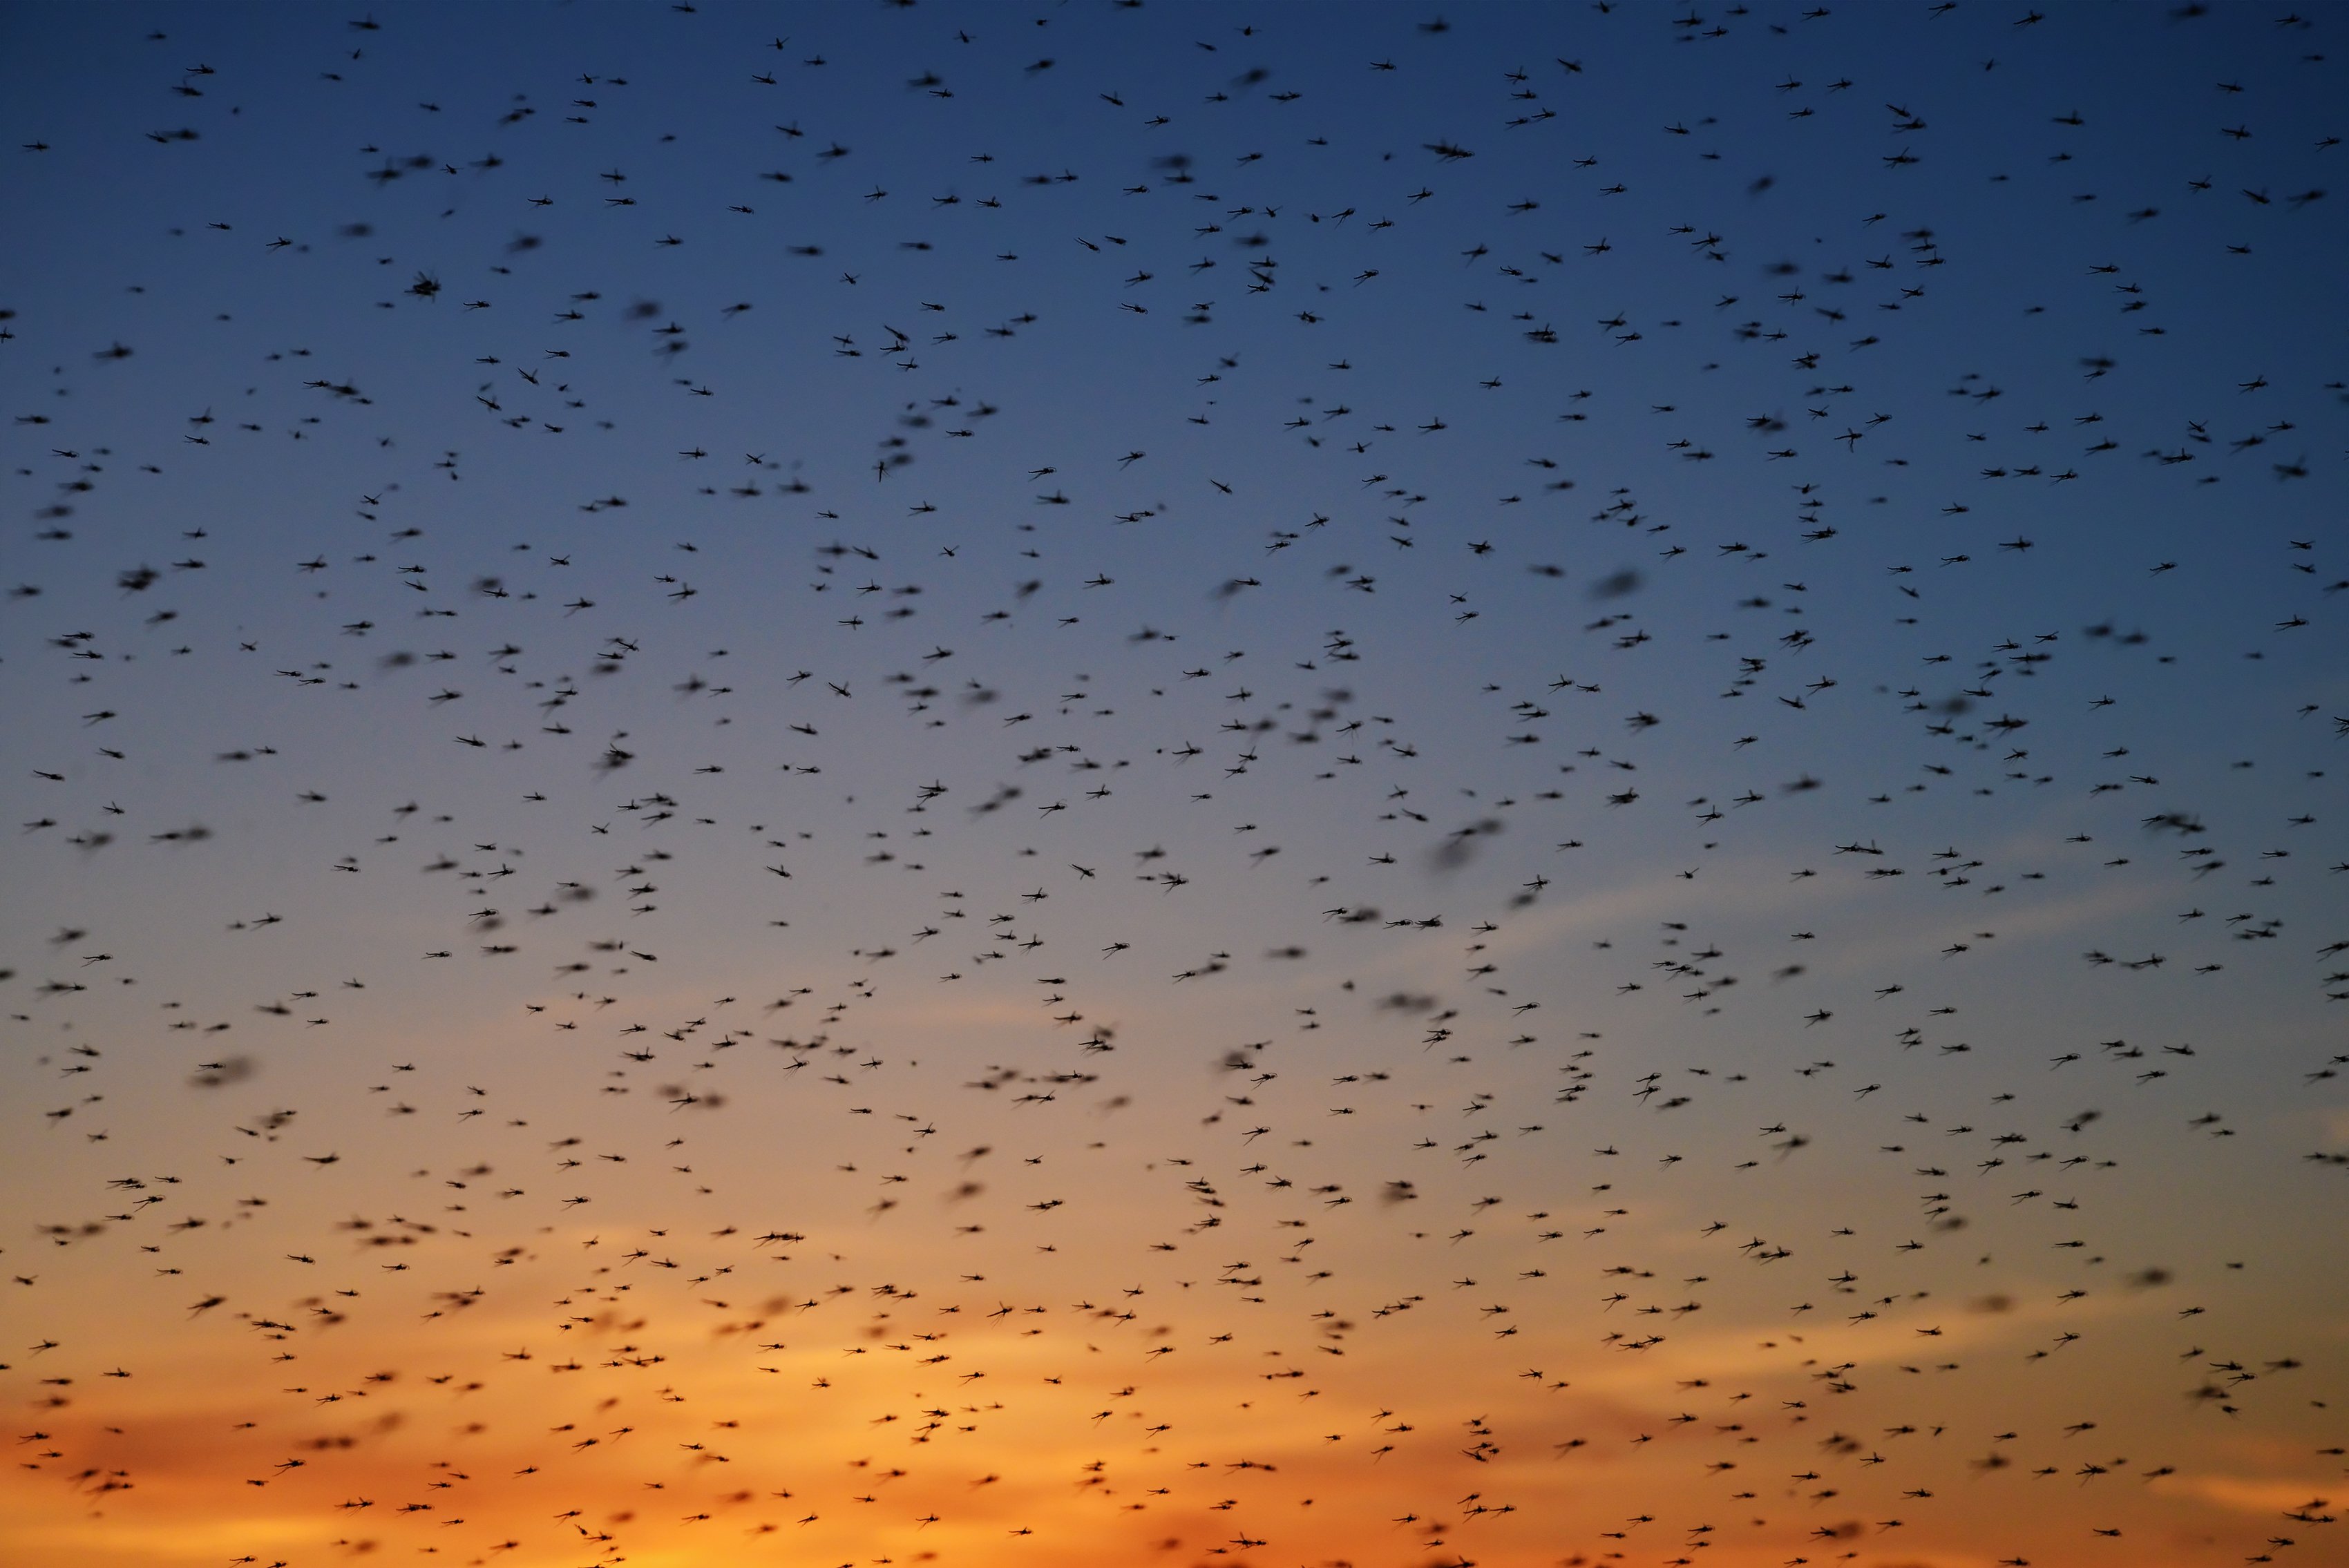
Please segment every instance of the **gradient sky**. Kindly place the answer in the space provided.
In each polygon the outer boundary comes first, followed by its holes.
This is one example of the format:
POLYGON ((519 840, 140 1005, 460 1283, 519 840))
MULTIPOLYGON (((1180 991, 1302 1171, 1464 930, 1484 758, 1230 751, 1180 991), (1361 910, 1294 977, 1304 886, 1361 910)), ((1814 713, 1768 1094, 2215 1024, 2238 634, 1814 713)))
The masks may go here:
POLYGON ((2341 737, 2349 731, 2339 16, 2243 5, 1231 5, 885 4, 0 7, 5 712, 0 1395, 12 1408, 0 1557, 29 1564, 963 1565, 2061 1565, 2347 1562, 2349 1108, 2341 737))

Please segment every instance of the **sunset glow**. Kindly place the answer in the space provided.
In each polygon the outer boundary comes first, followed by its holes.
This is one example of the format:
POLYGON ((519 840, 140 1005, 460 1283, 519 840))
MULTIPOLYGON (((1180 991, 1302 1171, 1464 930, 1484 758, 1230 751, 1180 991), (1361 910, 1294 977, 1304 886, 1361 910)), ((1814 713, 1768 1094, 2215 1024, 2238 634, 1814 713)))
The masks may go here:
POLYGON ((2340 14, 2213 5, 1312 4, 516 4, 17 5, 0 12, 11 242, 0 297, 7 451, 0 934, 0 1396, 10 1407, 0 1562, 47 1568, 2151 1568, 2349 1563, 2349 639, 2340 14))

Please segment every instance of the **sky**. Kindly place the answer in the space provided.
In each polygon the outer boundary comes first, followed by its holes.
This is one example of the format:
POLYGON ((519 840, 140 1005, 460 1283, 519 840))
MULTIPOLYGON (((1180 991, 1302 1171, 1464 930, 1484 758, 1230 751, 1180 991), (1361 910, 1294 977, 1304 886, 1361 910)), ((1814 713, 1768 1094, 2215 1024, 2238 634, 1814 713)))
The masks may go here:
POLYGON ((2349 715, 2340 17, 2267 5, 1783 5, 557 4, 0 7, 0 390, 6 406, 0 944, 0 1396, 10 1407, 0 1558, 37 1565, 1316 1565, 1966 1568, 2347 1562, 2349 928, 2342 781, 2349 715))

